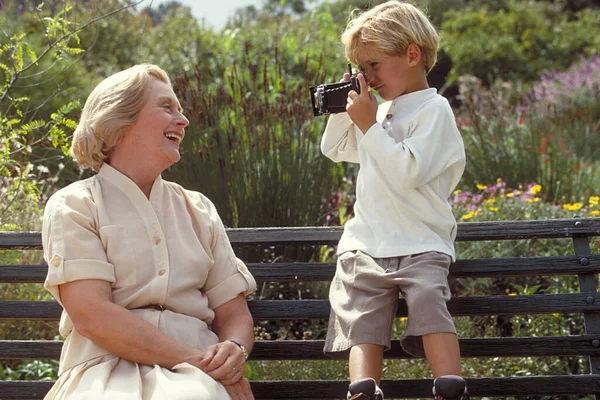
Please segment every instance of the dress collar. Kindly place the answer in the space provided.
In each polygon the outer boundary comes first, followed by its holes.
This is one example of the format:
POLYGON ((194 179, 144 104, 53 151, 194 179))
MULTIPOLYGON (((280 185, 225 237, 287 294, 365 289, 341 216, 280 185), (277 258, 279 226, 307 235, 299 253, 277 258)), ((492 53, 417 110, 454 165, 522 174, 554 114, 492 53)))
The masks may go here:
MULTIPOLYGON (((138 185, 125 175, 105 162, 98 173, 98 176, 109 181, 126 193, 132 200, 139 201, 143 198, 146 202, 148 200, 138 185)), ((150 200, 162 194, 162 178, 160 174, 154 181, 150 194, 150 200)))

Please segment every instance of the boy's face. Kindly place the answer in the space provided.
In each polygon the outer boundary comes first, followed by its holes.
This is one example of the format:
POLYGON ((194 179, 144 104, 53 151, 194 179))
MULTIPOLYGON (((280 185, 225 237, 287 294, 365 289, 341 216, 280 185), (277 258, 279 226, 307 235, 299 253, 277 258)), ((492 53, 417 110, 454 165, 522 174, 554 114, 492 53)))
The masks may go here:
POLYGON ((405 54, 392 56, 379 52, 372 52, 363 54, 357 58, 359 70, 366 75, 367 82, 372 89, 376 90, 381 98, 385 100, 392 100, 401 95, 427 88, 424 69, 416 68, 418 63, 411 58, 409 49, 405 54))

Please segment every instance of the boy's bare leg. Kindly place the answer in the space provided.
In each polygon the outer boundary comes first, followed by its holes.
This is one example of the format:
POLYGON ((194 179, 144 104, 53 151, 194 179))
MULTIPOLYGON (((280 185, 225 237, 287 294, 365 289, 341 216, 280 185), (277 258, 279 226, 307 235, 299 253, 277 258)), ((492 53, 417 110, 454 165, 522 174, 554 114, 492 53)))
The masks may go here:
POLYGON ((349 367, 350 381, 354 382, 361 379, 369 377, 374 379, 378 385, 381 379, 383 363, 383 347, 375 344, 359 344, 351 347, 349 358, 349 367))
POLYGON ((452 333, 434 333, 423 336, 423 343, 425 354, 431 369, 434 378, 445 375, 461 375, 460 351, 457 336, 452 333))

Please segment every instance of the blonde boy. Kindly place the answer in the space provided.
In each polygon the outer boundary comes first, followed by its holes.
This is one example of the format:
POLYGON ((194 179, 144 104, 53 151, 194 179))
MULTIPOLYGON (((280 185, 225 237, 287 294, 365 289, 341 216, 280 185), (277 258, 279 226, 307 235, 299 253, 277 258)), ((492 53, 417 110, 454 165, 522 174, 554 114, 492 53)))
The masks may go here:
POLYGON ((408 323, 402 343, 404 350, 413 355, 427 358, 436 382, 434 393, 437 399, 467 398, 465 381, 459 377, 461 370, 459 345, 453 321, 446 307, 450 294, 447 278, 450 264, 455 258, 454 244, 456 225, 448 199, 461 178, 465 165, 464 145, 448 102, 428 85, 426 76, 436 63, 439 40, 437 32, 425 15, 409 2, 388 1, 351 20, 342 36, 347 58, 359 68, 360 95, 352 90, 348 96, 346 112, 330 116, 321 144, 322 152, 335 162, 347 161, 360 164, 356 190, 355 217, 346 223, 338 248, 338 264, 330 292, 332 309, 324 352, 334 357, 349 355, 350 388, 348 399, 384 399, 381 391, 375 384, 372 394, 362 388, 366 382, 380 382, 384 351, 390 348, 391 329, 400 292, 406 300, 408 308, 408 323), (369 89, 374 89, 385 102, 380 105, 369 89))

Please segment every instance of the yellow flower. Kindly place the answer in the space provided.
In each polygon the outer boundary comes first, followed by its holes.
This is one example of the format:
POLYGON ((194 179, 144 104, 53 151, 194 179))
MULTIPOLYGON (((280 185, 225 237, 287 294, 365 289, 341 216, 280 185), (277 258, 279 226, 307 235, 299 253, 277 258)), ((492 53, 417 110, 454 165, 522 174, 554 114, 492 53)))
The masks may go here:
POLYGON ((592 216, 595 217, 596 217, 600 216, 600 210, 593 210, 591 213, 592 216))
POLYGON ((507 296, 517 296, 517 293, 513 292, 511 292, 507 294, 509 295, 507 296))
POLYGON ((463 192, 461 191, 463 190, 457 189, 456 189, 453 193, 453 195, 457 195, 463 192))
POLYGON ((530 199, 529 198, 525 200, 526 202, 531 203, 536 203, 540 201, 540 198, 536 197, 530 199))
POLYGON ((530 213, 526 213, 524 214, 525 218, 530 218, 531 216, 531 214, 530 213))
POLYGON ((484 200, 484 204, 489 205, 494 204, 495 202, 495 198, 492 198, 484 200))
POLYGON ((501 183, 502 182, 502 178, 498 177, 496 180, 497 183, 501 183))
POLYGON ((489 207, 488 210, 492 212, 496 212, 500 210, 499 209, 498 207, 489 207))
POLYGON ((467 220, 472 218, 477 215, 477 212, 473 211, 466 214, 461 217, 462 220, 467 220))
POLYGON ((506 196, 507 198, 511 198, 514 197, 514 193, 507 193, 506 196))
POLYGON ((568 203, 563 205, 563 209, 564 209, 568 211, 576 211, 580 210, 583 206, 583 204, 579 202, 571 204, 568 203))
POLYGON ((531 186, 530 193, 534 195, 535 195, 539 193, 541 191, 542 187, 540 184, 537 184, 532 187, 531 186))
POLYGON ((400 322, 405 322, 409 319, 406 317, 401 317, 399 318, 400 322))
POLYGON ((484 190, 488 187, 486 185, 478 184, 475 186, 480 190, 484 190))
POLYGON ((600 196, 591 196, 589 199, 589 204, 592 206, 596 206, 600 205, 600 196))

